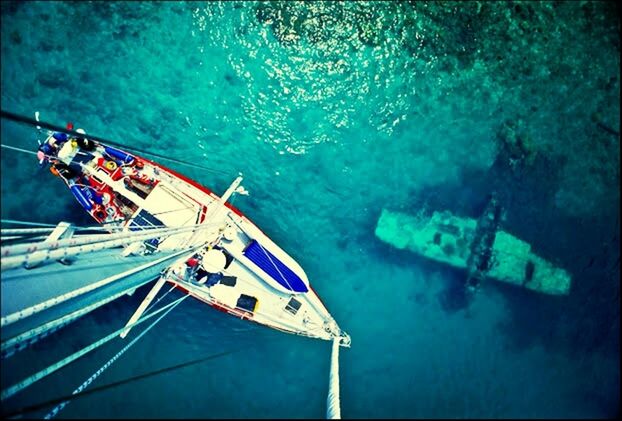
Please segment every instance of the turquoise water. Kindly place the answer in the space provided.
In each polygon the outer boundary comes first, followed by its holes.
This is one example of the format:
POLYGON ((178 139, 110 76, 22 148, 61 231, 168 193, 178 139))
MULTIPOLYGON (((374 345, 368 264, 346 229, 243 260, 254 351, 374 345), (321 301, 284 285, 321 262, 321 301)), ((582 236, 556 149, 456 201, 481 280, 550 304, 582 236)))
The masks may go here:
MULTIPOLYGON (((602 2, 429 3, 231 2, 2 2, 2 109, 30 116, 38 109, 43 120, 61 125, 69 121, 99 136, 220 170, 219 174, 161 161, 220 193, 241 172, 250 197, 237 197, 233 203, 297 260, 338 322, 352 336, 352 347, 341 352, 342 413, 345 418, 498 417, 612 417, 619 413, 619 74, 619 6, 602 2), (552 298, 487 282, 471 304, 463 307, 455 291, 465 275, 390 248, 373 235, 382 207, 413 213, 444 209, 474 218, 492 189, 499 193, 507 209, 506 230, 531 243, 535 251, 574 274, 570 296, 552 298)), ((58 417, 248 418, 324 417, 330 344, 278 333, 239 321, 188 299, 98 379, 91 387, 226 349, 244 349, 226 357, 75 400, 58 417)), ((47 170, 39 171, 33 158, 2 149, 2 218, 90 223, 79 206, 47 170)), ((41 367, 122 326, 147 291, 140 291, 100 310, 16 357, 41 367)), ((69 394, 123 346, 115 341, 2 405, 7 409, 69 394)), ((2 120, 2 142, 35 150, 36 131, 2 120)), ((3 388, 33 371, 27 362, 2 372, 3 388)))

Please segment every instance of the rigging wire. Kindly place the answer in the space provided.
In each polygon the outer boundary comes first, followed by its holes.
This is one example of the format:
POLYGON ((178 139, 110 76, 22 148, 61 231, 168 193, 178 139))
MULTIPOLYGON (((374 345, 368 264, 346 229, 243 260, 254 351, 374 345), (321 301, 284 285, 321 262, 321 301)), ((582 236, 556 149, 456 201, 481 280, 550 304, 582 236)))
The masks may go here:
MULTIPOLYGON (((178 303, 171 307, 128 344, 118 352, 99 369, 76 389, 72 393, 72 395, 78 394, 87 387, 108 368, 122 355, 145 335, 150 330, 168 314, 177 306, 182 302, 180 300, 178 303)), ((66 400, 53 408, 43 419, 50 419, 57 415, 61 410, 71 402, 71 400, 66 400)))
POLYGON ((8 219, 1 219, 0 222, 1 223, 13 224, 18 225, 36 226, 45 227, 50 227, 54 228, 58 225, 56 224, 39 223, 35 222, 23 221, 8 219))
MULTIPOLYGON (((164 314, 144 331, 134 339, 113 357, 75 390, 72 393, 72 397, 83 391, 89 385, 104 371, 111 365, 128 349, 152 328, 156 323, 174 308, 174 306, 164 314)), ((50 419, 57 415, 63 408, 71 402, 70 399, 59 404, 44 417, 44 419, 50 419)), ((151 305, 147 309, 144 314, 146 314, 171 292, 177 287, 174 284, 169 290, 151 305)))
MULTIPOLYGON (((102 143, 119 147, 141 153, 148 154, 158 158, 208 171, 219 174, 228 174, 227 172, 172 158, 168 156, 126 145, 90 134, 85 134, 49 123, 24 116, 4 110, 0 110, 0 117, 3 118, 35 127, 39 127, 54 131, 63 133, 77 137, 84 137, 102 143)), ((2 147, 19 150, 20 148, 2 144, 2 147)), ((36 155, 36 151, 31 153, 36 155)))
POLYGON ((199 364, 207 361, 235 353, 241 351, 246 348, 239 348, 219 353, 208 355, 201 358, 192 360, 182 363, 134 376, 110 383, 74 394, 67 395, 36 404, 22 407, 4 414, 6 418, 19 416, 25 413, 31 412, 42 409, 55 404, 59 404, 69 399, 76 399, 122 385, 168 372, 174 371, 186 367, 199 364))
POLYGON ((45 377, 55 372, 95 349, 114 339, 128 327, 133 327, 144 322, 149 319, 177 304, 190 296, 186 295, 175 301, 165 306, 149 315, 143 317, 131 325, 123 327, 101 339, 85 347, 65 358, 34 374, 23 380, 3 390, 0 395, 0 400, 3 401, 13 396, 17 393, 45 377))
MULTIPOLYGON (((51 419, 72 400, 83 396, 101 391, 145 378, 155 376, 165 372, 177 370, 181 368, 201 363, 205 361, 238 352, 246 348, 236 349, 217 354, 211 355, 194 360, 135 376, 124 379, 85 391, 86 387, 115 361, 155 324, 175 307, 176 305, 171 308, 129 344, 120 351, 94 374, 88 379, 70 395, 68 395, 44 402, 20 408, 5 415, 7 418, 12 417, 20 416, 25 413, 35 411, 56 404, 57 406, 45 416, 45 419, 51 419)), ((177 287, 174 285, 170 289, 146 310, 146 314, 171 292, 177 287)), ((188 295, 182 298, 186 298, 190 295, 188 295)))
MULTIPOLYGON (((26 413, 42 409, 55 404, 57 405, 43 418, 48 419, 52 418, 73 400, 108 389, 145 378, 152 377, 167 372, 177 370, 181 368, 197 364, 226 355, 241 351, 243 348, 233 350, 211 355, 172 366, 167 367, 124 379, 85 391, 86 387, 91 384, 94 380, 155 325, 185 298, 190 296, 186 295, 162 315, 144 331, 120 351, 80 386, 69 395, 64 396, 18 409, 5 415, 7 418, 20 416, 26 413)), ((174 286, 149 307, 146 312, 153 308, 176 287, 174 286)))
POLYGON ((0 144, 1 147, 10 149, 18 151, 24 153, 31 154, 36 156, 37 154, 36 152, 29 150, 13 146, 4 144, 0 144))

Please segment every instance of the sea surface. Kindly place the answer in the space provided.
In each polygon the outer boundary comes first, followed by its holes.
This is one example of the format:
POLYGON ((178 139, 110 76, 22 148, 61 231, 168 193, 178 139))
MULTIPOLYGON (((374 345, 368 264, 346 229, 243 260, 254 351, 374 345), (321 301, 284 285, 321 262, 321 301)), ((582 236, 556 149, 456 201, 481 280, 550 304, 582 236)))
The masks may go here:
MULTIPOLYGON (((62 126, 69 122, 97 136, 214 169, 210 172, 174 162, 160 162, 221 194, 240 172, 250 196, 235 197, 234 204, 299 262, 338 323, 352 336, 352 347, 340 353, 341 409, 343 418, 612 418, 619 415, 620 393, 620 31, 619 4, 611 2, 103 2, 1 2, 1 108, 62 126), (535 252, 572 273, 571 293, 555 297, 487 281, 471 302, 464 303, 459 292, 466 274, 391 247, 375 237, 374 230, 382 208, 414 214, 439 210, 476 218, 491 192, 497 192, 507 214, 502 228, 531 244, 535 252)), ((209 361, 110 388, 73 400, 56 418, 324 418, 331 344, 286 334, 241 321, 188 298, 90 385, 89 389, 219 352, 237 351, 209 361)), ((85 225, 93 223, 63 185, 29 155, 3 148, 1 160, 1 218, 51 223, 63 220, 85 225)), ((1 363, 2 389, 123 326, 147 292, 148 286, 100 309, 1 363)), ((2 414, 69 394, 128 342, 117 339, 2 403, 2 414)), ((1 119, 2 143, 35 151, 41 135, 32 127, 1 119)), ((43 418, 52 405, 23 415, 43 418)), ((168 302, 182 295, 174 290, 164 300, 168 302)))

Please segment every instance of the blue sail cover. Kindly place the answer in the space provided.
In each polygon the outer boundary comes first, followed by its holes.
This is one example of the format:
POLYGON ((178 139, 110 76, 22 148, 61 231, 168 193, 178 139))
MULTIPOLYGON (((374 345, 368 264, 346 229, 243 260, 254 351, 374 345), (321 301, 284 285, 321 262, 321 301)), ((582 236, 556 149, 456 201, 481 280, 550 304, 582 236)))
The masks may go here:
POLYGON ((252 240, 243 252, 245 256, 284 287, 289 290, 300 293, 309 291, 302 279, 271 253, 260 245, 256 240, 252 240))

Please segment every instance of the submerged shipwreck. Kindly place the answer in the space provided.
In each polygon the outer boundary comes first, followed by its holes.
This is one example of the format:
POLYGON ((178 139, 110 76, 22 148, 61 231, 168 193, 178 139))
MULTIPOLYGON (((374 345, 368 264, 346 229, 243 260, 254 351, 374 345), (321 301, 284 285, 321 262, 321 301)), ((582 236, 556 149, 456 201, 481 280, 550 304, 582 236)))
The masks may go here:
POLYGON ((456 216, 448 211, 434 211, 432 215, 413 215, 382 209, 374 234, 381 240, 399 249, 408 250, 425 258, 466 270, 467 274, 466 286, 472 291, 483 280, 488 279, 514 285, 544 294, 561 295, 568 294, 571 286, 571 275, 562 268, 558 267, 534 253, 530 244, 500 229, 501 210, 497 199, 493 196, 479 219, 456 216))

